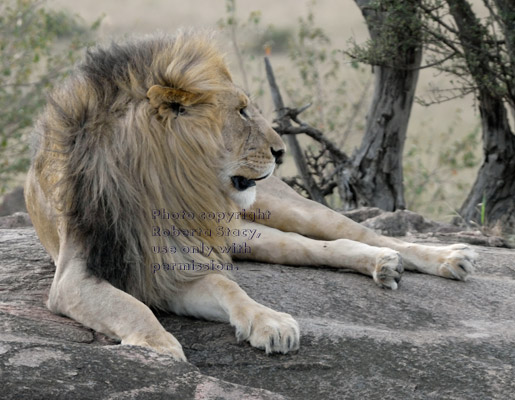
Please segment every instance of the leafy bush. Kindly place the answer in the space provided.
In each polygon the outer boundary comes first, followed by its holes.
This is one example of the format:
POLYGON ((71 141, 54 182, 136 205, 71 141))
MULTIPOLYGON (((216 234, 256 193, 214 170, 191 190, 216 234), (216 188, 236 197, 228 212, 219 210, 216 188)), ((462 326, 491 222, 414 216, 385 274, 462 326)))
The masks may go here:
POLYGON ((454 208, 463 202, 466 195, 472 185, 474 175, 481 161, 480 130, 479 124, 470 132, 463 136, 457 135, 456 126, 461 120, 459 111, 449 128, 425 145, 417 137, 411 138, 412 145, 405 150, 403 159, 405 195, 408 208, 437 219, 449 219, 459 214, 454 208))
POLYGON ((0 3, 0 95, 0 180, 0 193, 4 192, 15 177, 26 170, 30 164, 29 143, 29 131, 37 114, 45 104, 45 93, 53 84, 63 78, 75 62, 80 51, 91 37, 91 33, 98 27, 100 20, 88 27, 80 17, 63 12, 45 9, 39 0, 5 0, 0 3))

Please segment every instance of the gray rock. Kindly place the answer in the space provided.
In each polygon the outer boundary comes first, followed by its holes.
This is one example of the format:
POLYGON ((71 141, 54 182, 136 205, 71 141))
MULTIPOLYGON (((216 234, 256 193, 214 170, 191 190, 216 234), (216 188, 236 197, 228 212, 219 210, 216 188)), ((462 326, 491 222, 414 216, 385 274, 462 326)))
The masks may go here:
POLYGON ((374 207, 361 207, 356 209, 348 211, 341 211, 342 214, 356 222, 361 223, 367 220, 378 216, 385 213, 385 211, 381 209, 374 207))
POLYGON ((475 247, 480 256, 477 273, 466 282, 457 282, 430 276, 406 272, 397 291, 380 290, 368 277, 333 269, 294 267, 241 262, 233 276, 253 298, 275 309, 291 313, 299 321, 301 329, 301 349, 293 354, 268 356, 244 343, 236 343, 233 329, 229 325, 164 314, 157 315, 162 324, 180 340, 190 363, 180 363, 143 348, 123 346, 71 320, 50 313, 44 305, 54 268, 32 228, 0 230, 0 378, 2 399, 194 399, 276 399, 508 399, 515 390, 515 250, 475 247))
POLYGON ((4 195, 1 203, 0 204, 0 216, 7 216, 12 214, 16 212, 27 212, 24 197, 23 191, 23 187, 19 186, 8 193, 4 195))
MULTIPOLYGON (((394 212, 383 212, 380 214, 371 218, 366 219, 362 224, 382 234, 389 236, 404 236, 409 232, 433 232, 446 225, 425 219, 424 217, 416 213, 406 210, 398 210, 394 212)), ((450 228, 456 231, 461 229, 449 225, 450 228)))
POLYGON ((28 227, 33 226, 29 215, 25 212, 17 212, 11 215, 0 217, 0 229, 8 229, 24 227, 28 227))
POLYGON ((510 247, 510 245, 504 238, 476 230, 476 231, 471 230, 463 231, 463 227, 434 221, 426 219, 421 215, 408 210, 398 210, 394 212, 388 212, 375 208, 371 208, 363 207, 343 214, 382 235, 391 236, 403 236, 422 233, 427 234, 422 236, 436 239, 445 242, 452 241, 484 246, 503 247, 510 247))

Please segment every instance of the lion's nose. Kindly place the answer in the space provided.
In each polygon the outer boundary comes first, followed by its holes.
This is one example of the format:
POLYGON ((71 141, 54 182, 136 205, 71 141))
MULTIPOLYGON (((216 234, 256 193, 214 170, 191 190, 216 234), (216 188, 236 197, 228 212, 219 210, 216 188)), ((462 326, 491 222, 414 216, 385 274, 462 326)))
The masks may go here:
POLYGON ((281 164, 283 161, 283 156, 285 152, 284 149, 274 150, 274 149, 272 146, 270 149, 273 156, 274 157, 277 164, 281 164))

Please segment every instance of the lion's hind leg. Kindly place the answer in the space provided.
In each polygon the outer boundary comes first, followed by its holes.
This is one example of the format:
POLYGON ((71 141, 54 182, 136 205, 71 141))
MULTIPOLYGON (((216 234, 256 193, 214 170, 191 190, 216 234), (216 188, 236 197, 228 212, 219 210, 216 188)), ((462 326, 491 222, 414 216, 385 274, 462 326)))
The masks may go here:
POLYGON ((65 241, 61 244, 56 273, 51 287, 47 304, 50 310, 56 313, 65 315, 97 331, 120 340, 122 344, 143 346, 151 348, 159 352, 169 354, 177 360, 187 361, 182 349, 176 338, 164 329, 152 312, 147 306, 129 294, 114 287, 106 281, 97 278, 87 273, 85 260, 81 259, 78 254, 77 247, 65 241))
POLYGON ((186 284, 181 292, 170 301, 170 309, 177 314, 186 315, 212 320, 228 322, 236 329, 236 336, 238 341, 248 341, 254 347, 262 349, 267 353, 285 353, 299 349, 300 336, 298 324, 289 314, 275 311, 253 300, 233 281, 221 274, 211 273, 197 280, 186 284))

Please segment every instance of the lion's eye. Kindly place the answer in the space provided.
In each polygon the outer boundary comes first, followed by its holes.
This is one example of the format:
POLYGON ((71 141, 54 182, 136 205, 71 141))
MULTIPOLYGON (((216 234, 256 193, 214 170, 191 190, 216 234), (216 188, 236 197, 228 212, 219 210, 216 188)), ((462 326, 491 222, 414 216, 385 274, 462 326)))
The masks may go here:
POLYGON ((247 112, 247 108, 245 107, 241 108, 240 108, 239 112, 241 116, 245 119, 249 119, 250 117, 248 113, 247 112))

